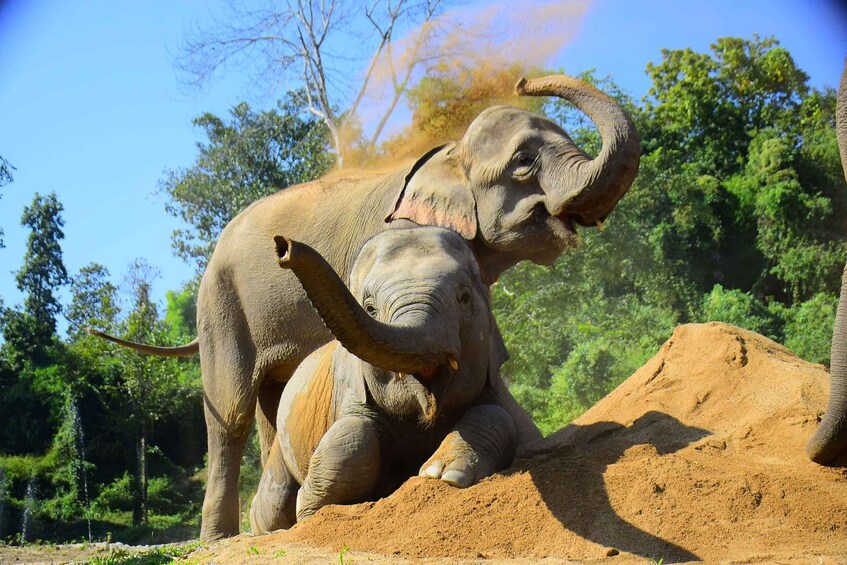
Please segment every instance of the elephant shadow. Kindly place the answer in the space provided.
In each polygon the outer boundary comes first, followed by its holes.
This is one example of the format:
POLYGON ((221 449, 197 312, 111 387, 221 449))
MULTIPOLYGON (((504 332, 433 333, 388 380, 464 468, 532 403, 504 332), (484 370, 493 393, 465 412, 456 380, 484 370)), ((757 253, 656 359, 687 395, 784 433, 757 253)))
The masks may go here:
MULTIPOLYGON (((655 560, 661 559, 665 562, 698 561, 699 557, 686 549, 643 530, 621 518, 612 507, 604 480, 604 475, 608 467, 620 460, 626 450, 638 445, 651 444, 659 455, 673 453, 709 435, 710 431, 685 425, 677 419, 659 411, 649 411, 627 427, 615 422, 600 422, 582 426, 571 424, 548 437, 526 446, 508 472, 528 472, 548 509, 565 528, 585 539, 601 545, 655 560)), ((644 480, 636 476, 633 481, 644 480)))

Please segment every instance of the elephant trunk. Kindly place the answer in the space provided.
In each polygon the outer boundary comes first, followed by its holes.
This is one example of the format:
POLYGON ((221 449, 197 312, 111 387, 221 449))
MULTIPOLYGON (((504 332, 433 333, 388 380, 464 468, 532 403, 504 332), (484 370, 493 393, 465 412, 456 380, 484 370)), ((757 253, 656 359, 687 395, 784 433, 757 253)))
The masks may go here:
MULTIPOLYGON (((822 464, 830 463, 840 456, 847 454, 847 266, 845 266, 831 349, 830 393, 826 411, 816 432, 807 445, 807 453, 812 461, 822 464)), ((836 111, 836 130, 842 164, 847 179, 847 62, 841 75, 836 111)))
POLYGON ((831 349, 830 388, 829 398, 826 410, 816 432, 807 445, 807 454, 812 461, 821 464, 828 464, 843 454, 847 454, 847 266, 845 266, 831 349))
POLYGON ((352 354, 370 364, 392 372, 414 373, 429 372, 438 365, 449 363, 454 369, 458 367, 456 360, 456 352, 444 345, 453 343, 432 331, 432 326, 409 326, 385 324, 374 319, 362 308, 333 269, 319 253, 307 245, 278 235, 274 237, 279 264, 282 268, 289 269, 298 277, 309 299, 334 337, 352 354))
POLYGON ((565 213, 580 225, 591 225, 604 220, 632 184, 638 169, 640 158, 640 144, 638 135, 632 120, 615 101, 586 82, 564 75, 554 75, 530 80, 520 79, 514 88, 518 95, 543 96, 557 96, 571 102, 594 122, 602 138, 602 150, 593 160, 572 142, 565 142, 558 152, 559 168, 547 181, 551 195, 547 205, 549 213, 555 217, 565 213))

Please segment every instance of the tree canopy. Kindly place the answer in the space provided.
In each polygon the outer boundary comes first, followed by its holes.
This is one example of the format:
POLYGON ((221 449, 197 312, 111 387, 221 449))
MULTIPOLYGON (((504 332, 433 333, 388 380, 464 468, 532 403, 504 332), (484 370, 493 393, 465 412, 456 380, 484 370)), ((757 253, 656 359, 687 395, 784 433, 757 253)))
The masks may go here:
POLYGON ((209 142, 198 144, 198 155, 193 166, 179 170, 167 170, 158 190, 169 197, 165 210, 191 227, 175 231, 172 240, 176 254, 187 261, 194 262, 200 273, 205 266, 221 231, 236 214, 253 202, 288 186, 312 180, 324 174, 333 166, 334 158, 329 152, 329 140, 326 125, 307 113, 303 92, 292 92, 272 110, 256 112, 244 102, 232 108, 228 121, 207 112, 194 120, 195 125, 203 130, 209 142))

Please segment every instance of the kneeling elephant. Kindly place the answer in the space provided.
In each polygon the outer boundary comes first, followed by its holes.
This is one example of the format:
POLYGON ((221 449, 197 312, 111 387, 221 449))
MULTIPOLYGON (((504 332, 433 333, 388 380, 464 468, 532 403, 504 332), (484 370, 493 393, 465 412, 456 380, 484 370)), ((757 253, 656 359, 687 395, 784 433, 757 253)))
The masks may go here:
POLYGON ((415 473, 464 488, 511 464, 516 445, 516 428, 508 412, 498 404, 491 382, 504 358, 494 338, 496 331, 490 309, 488 291, 471 250, 457 233, 437 227, 388 230, 372 238, 363 248, 353 267, 349 291, 325 260, 308 246, 276 236, 279 263, 297 274, 310 300, 336 339, 308 356, 295 372, 282 395, 277 416, 277 432, 249 516, 255 534, 288 527, 328 504, 354 503, 386 495, 415 473))

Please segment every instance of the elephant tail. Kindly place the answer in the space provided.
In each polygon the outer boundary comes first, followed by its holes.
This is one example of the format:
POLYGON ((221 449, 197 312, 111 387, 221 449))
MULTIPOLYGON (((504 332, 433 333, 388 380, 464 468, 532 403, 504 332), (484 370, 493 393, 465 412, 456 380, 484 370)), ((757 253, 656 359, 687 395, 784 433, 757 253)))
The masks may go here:
POLYGON ((86 328, 86 332, 117 344, 143 353, 150 354, 162 357, 186 357, 194 355, 199 352, 199 337, 186 344, 170 347, 149 345, 125 340, 95 329, 86 328))

